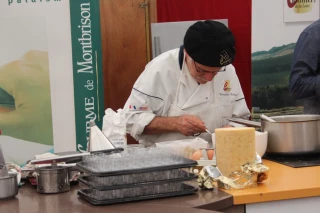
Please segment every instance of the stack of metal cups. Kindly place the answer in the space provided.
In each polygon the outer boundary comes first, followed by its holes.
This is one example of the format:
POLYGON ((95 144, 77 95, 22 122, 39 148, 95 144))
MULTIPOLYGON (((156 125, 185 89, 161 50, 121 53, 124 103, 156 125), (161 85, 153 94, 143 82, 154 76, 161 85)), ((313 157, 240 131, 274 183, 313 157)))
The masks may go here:
POLYGON ((5 161, 1 146, 0 144, 0 199, 6 199, 15 197, 18 193, 18 189, 17 174, 8 174, 8 172, 5 161))

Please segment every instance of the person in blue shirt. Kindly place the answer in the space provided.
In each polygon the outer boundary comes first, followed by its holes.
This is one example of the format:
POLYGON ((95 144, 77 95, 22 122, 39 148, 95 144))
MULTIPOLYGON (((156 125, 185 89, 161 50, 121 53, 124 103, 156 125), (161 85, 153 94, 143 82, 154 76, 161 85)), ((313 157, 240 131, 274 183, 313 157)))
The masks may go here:
POLYGON ((303 100, 304 104, 304 114, 320 114, 320 19, 313 23, 303 30, 298 39, 296 45, 293 56, 290 74, 289 85, 290 91, 292 95, 295 99, 303 100))

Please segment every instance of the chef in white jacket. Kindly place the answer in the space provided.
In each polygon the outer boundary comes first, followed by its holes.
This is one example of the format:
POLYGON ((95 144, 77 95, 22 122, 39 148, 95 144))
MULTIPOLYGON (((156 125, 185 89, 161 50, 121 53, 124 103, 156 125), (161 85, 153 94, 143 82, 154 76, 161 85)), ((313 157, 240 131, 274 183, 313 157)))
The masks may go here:
POLYGON ((247 117, 250 113, 245 101, 241 86, 232 63, 235 55, 235 43, 233 34, 225 25, 219 22, 206 20, 197 22, 190 27, 187 31, 184 38, 184 44, 179 48, 168 51, 160 55, 147 64, 145 69, 134 84, 131 94, 123 108, 126 114, 127 132, 146 146, 150 146, 158 142, 191 138, 198 136, 210 142, 212 136, 205 131, 207 129, 212 132, 217 128, 233 126, 226 119, 233 117, 247 117))

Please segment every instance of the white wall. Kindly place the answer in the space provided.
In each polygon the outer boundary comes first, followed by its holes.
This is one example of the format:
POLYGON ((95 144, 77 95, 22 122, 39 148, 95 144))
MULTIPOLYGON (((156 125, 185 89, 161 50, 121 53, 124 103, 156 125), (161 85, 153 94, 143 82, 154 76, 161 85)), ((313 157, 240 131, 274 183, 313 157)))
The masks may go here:
POLYGON ((299 22, 283 23, 283 0, 252 0, 252 52, 264 50, 268 50, 274 46, 281 46, 284 44, 295 43, 303 29, 313 22, 299 22))

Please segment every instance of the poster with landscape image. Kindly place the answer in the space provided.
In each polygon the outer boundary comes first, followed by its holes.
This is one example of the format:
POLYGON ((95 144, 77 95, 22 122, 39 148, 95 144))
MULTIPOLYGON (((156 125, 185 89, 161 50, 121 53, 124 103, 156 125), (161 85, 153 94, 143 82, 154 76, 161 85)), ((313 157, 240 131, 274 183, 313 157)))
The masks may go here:
POLYGON ((42 154, 79 151, 83 152, 88 150, 88 146, 90 131, 90 121, 93 120, 101 130, 104 112, 103 89, 100 28, 100 0, 60 0, 26 1, 8 0, 0 2, 0 101, 0 144, 6 162, 12 162, 20 166, 25 165, 30 160, 42 154))
POLYGON ((295 47, 295 43, 292 43, 275 47, 265 51, 252 52, 252 88, 253 118, 258 118, 261 113, 271 116, 290 114, 301 114, 303 109, 302 102, 294 99, 289 92, 289 83, 290 70, 293 53, 295 47))
POLYGON ((312 21, 294 22, 287 23, 283 21, 283 16, 284 6, 283 1, 275 0, 262 1, 252 0, 252 7, 252 86, 251 94, 252 100, 252 118, 257 121, 260 115, 264 114, 268 116, 303 114, 303 104, 301 100, 296 100, 290 95, 289 84, 290 71, 294 49, 299 36, 306 27, 312 23, 312 21), (265 13, 266 8, 270 8, 272 4, 272 16, 266 16, 265 13))

